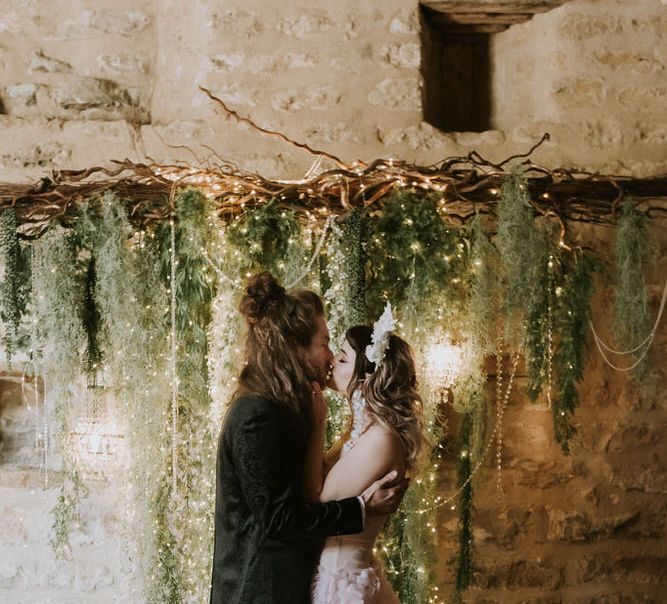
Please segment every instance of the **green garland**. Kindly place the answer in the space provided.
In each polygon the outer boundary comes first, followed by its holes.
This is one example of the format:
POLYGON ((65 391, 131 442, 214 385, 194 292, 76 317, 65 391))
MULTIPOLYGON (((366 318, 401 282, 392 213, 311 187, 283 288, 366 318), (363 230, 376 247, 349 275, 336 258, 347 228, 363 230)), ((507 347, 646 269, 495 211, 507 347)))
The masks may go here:
POLYGON ((304 252, 300 225, 295 212, 278 207, 276 203, 272 202, 264 206, 245 212, 242 217, 228 225, 225 231, 226 242, 235 250, 236 266, 239 273, 233 277, 239 279, 245 278, 246 273, 267 270, 282 279, 286 283, 293 280, 303 268, 304 252))
POLYGON ((555 385, 556 395, 552 402, 552 408, 555 436, 565 454, 569 453, 569 443, 576 430, 572 422, 572 418, 579 403, 577 385, 582 379, 585 359, 584 354, 587 340, 590 311, 590 301, 593 291, 593 273, 596 267, 596 262, 585 254, 565 275, 562 287, 557 290, 557 300, 555 312, 555 320, 558 339, 554 355, 555 385))
POLYGON ((471 480, 471 451, 470 447, 473 419, 470 414, 463 414, 460 418, 457 440, 458 455, 457 460, 457 474, 458 488, 462 489, 459 495, 458 506, 459 513, 458 532, 458 539, 459 545, 456 563, 455 592, 454 601, 460 601, 460 594, 471 586, 473 578, 473 535, 472 520, 473 492, 471 480))
POLYGON ((465 269, 465 241, 463 230, 445 224, 439 212, 437 195, 417 196, 410 190, 391 193, 383 202, 380 209, 372 213, 367 240, 367 252, 369 260, 367 283, 367 300, 371 317, 379 317, 386 300, 390 300, 394 306, 400 306, 412 292, 418 292, 419 300, 417 307, 410 306, 409 311, 417 317, 427 311, 433 298, 446 292, 448 301, 460 300, 463 283, 459 278, 465 269))
POLYGON ((123 203, 114 195, 108 194, 101 199, 101 215, 95 226, 97 232, 95 250, 97 273, 95 299, 101 315, 104 331, 108 334, 106 354, 117 399, 124 404, 124 415, 128 423, 128 444, 131 450, 129 480, 124 485, 134 506, 133 520, 125 527, 129 558, 138 561, 147 578, 146 601, 154 603, 166 601, 165 590, 158 577, 168 585, 173 583, 171 572, 162 572, 161 541, 164 537, 161 523, 161 511, 156 500, 165 456, 160 450, 164 435, 162 416, 168 384, 165 375, 167 364, 167 292, 161 278, 153 233, 142 231, 135 234, 128 221, 123 203))
POLYGON ((487 376, 484 366, 486 356, 495 352, 498 338, 497 327, 501 303, 501 293, 498 275, 500 271, 498 252, 489 239, 484 228, 481 215, 477 214, 468 225, 470 242, 470 268, 469 301, 464 323, 464 328, 468 341, 466 348, 467 354, 461 375, 457 380, 453 388, 454 406, 459 413, 471 414, 472 420, 470 451, 473 463, 480 458, 485 444, 487 429, 487 413, 488 403, 485 391, 487 376))
POLYGON ((4 274, 0 287, 0 317, 4 323, 5 329, 3 339, 8 366, 11 371, 12 365, 12 357, 24 343, 20 328, 22 317, 26 311, 26 306, 30 296, 30 270, 28 258, 20 244, 17 231, 18 225, 15 209, 9 208, 0 212, 0 252, 4 265, 4 274))
POLYGON ((349 326, 364 324, 368 321, 368 315, 366 301, 365 266, 365 222, 361 209, 355 209, 347 217, 343 225, 343 251, 346 261, 346 277, 345 281, 347 285, 346 306, 349 310, 348 320, 349 326))
POLYGON ((56 448, 62 457, 61 494, 53 510, 54 520, 51 544, 58 556, 66 555, 69 550, 69 536, 71 529, 76 528, 81 498, 87 494, 81 487, 77 468, 68 445, 70 427, 72 423, 72 404, 75 388, 80 387, 81 351, 84 347, 85 337, 81 316, 84 294, 84 282, 75 239, 60 227, 53 225, 34 245, 36 258, 32 307, 37 328, 35 347, 36 357, 34 361, 49 388, 46 393, 45 404, 48 413, 55 418, 55 438, 56 448))
POLYGON ((484 353, 490 353, 495 350, 497 337, 494 327, 500 310, 500 296, 498 275, 499 271, 499 260, 497 251, 489 239, 484 228, 481 215, 477 214, 469 223, 468 228, 470 243, 470 281, 469 288, 470 294, 469 309, 465 321, 469 338, 474 342, 474 346, 484 353))
POLYGON ((63 475, 57 502, 52 511, 53 520, 51 531, 50 543, 57 559, 71 559, 70 533, 74 530, 85 531, 86 525, 80 513, 82 499, 89 496, 89 490, 80 477, 78 471, 74 470, 63 475))
MULTIPOLYGON (((578 404, 577 385, 582 377, 594 262, 586 255, 570 268, 553 234, 534 219, 523 175, 515 172, 503 187, 495 246, 489 241, 479 215, 464 229, 444 224, 435 194, 424 197, 407 190, 392 193, 372 215, 356 211, 340 224, 332 224, 325 260, 311 274, 303 275, 305 263, 316 249, 313 229, 303 227, 295 214, 271 204, 250 210, 221 230, 206 197, 193 190, 178 193, 175 202, 177 278, 173 285, 167 280, 171 267, 169 224, 134 232, 127 219, 123 203, 112 195, 90 200, 82 209, 72 235, 54 226, 35 244, 36 266, 32 307, 38 327, 37 348, 43 374, 49 384, 48 402, 56 410, 65 470, 61 494, 54 510, 53 542, 58 553, 66 551, 83 492, 76 467, 65 445, 71 415, 72 387, 80 381, 82 368, 91 371, 95 362, 109 364, 116 394, 125 401, 133 459, 131 486, 135 494, 139 548, 147 576, 154 575, 145 594, 149 603, 204 600, 209 587, 216 435, 237 372, 240 323, 236 309, 243 278, 248 271, 271 270, 285 282, 314 283, 318 268, 334 334, 340 337, 348 325, 377 317, 387 298, 402 311, 402 332, 414 347, 421 365, 434 327, 464 333, 469 344, 464 371, 453 391, 456 408, 462 413, 459 434, 458 480, 463 485, 480 453, 486 430, 483 357, 495 351, 499 311, 506 313, 505 335, 514 335, 510 345, 525 344, 530 397, 537 398, 547 374, 549 329, 555 346, 553 414, 556 437, 566 453, 574 430, 572 419, 578 404), (169 287, 174 286, 177 294, 178 466, 176 489, 172 489, 168 384, 169 287), (551 305, 552 325, 547 319, 551 305)), ((436 493, 432 469, 439 462, 434 452, 430 466, 412 486, 399 513, 393 515, 377 545, 402 602, 426 602, 431 595, 435 516, 429 505, 436 493)), ((617 248, 616 316, 624 347, 634 347, 648 332, 643 270, 648 256, 644 223, 632 206, 623 206, 617 248)), ((459 547, 455 598, 472 582, 472 487, 467 483, 459 502, 459 547)), ((424 397, 432 442, 439 443, 442 436, 437 416, 438 384, 424 384, 424 397)), ((334 431, 346 424, 347 405, 340 399, 332 405, 334 431)), ((0 214, 0 228, 16 243, 11 215, 0 214)), ((9 302, 2 305, 5 321, 18 316, 9 302)), ((25 282, 21 268, 17 279, 7 270, 4 284, 25 282)), ((3 247, 6 265, 11 252, 9 243, 3 247)))
MULTIPOLYGON (((200 191, 189 189, 179 193, 175 200, 175 253, 177 261, 175 283, 169 283, 171 271, 171 232, 169 222, 158 226, 157 237, 160 243, 163 280, 175 288, 177 349, 176 376, 179 383, 177 405, 178 409, 177 468, 173 468, 171 455, 166 456, 165 463, 169 477, 176 473, 176 490, 171 481, 162 481, 157 496, 158 502, 168 499, 168 505, 159 504, 156 509, 165 516, 159 517, 159 526, 169 534, 159 535, 162 563, 159 571, 166 574, 164 584, 175 586, 175 591, 169 592, 166 602, 204 599, 210 586, 210 565, 206 563, 212 550, 212 533, 214 505, 214 487, 216 427, 211 426, 209 419, 211 403, 208 379, 208 331, 211 320, 215 281, 210 261, 211 245, 216 232, 212 206, 200 191)), ((164 439, 170 443, 174 437, 168 423, 164 439)), ((170 409, 172 403, 165 401, 166 408, 170 409)))
POLYGON ((95 298, 96 276, 95 261, 95 257, 91 255, 86 272, 85 295, 83 311, 83 320, 86 333, 86 346, 83 359, 84 365, 84 370, 88 378, 89 385, 97 386, 97 380, 96 373, 101 366, 103 359, 103 355, 99 340, 99 335, 101 323, 101 316, 95 298))
MULTIPOLYGON (((615 278, 614 283, 614 310, 613 330, 615 339, 622 350, 632 350, 646 338, 651 328, 650 324, 645 279, 644 275, 651 256, 651 241, 648 233, 645 216, 639 213, 631 201, 627 201, 620 206, 621 214, 618 223, 614 253, 615 278)), ((648 353, 633 371, 640 382, 648 375, 650 369, 648 353)), ((646 350, 643 346, 636 354, 640 355, 646 350)))
POLYGON ((555 327, 550 322, 549 309, 555 298, 555 277, 556 266, 559 261, 558 249, 551 249, 553 240, 546 231, 535 233, 536 244, 534 248, 534 258, 533 277, 539 285, 531 290, 526 310, 524 322, 526 360, 528 377, 527 395, 531 401, 536 401, 548 376, 549 336, 549 330, 555 327))
POLYGON ((525 177, 518 169, 512 173, 503 183, 497 215, 497 232, 495 244, 499 252, 505 277, 505 294, 504 311, 506 317, 505 338, 509 344, 517 349, 522 343, 522 330, 517 328, 524 316, 524 310, 540 305, 539 295, 544 289, 543 279, 547 255, 544 236, 536 226, 525 177))

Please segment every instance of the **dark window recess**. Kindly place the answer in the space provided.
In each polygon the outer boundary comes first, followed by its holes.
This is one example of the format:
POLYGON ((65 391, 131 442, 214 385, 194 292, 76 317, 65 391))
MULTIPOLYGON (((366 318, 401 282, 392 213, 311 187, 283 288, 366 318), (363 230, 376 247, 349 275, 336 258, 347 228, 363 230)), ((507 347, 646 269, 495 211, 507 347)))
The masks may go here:
POLYGON ((425 121, 444 131, 462 131, 481 132, 491 128, 491 82, 490 33, 467 32, 462 28, 451 27, 442 19, 443 15, 423 9, 422 14, 422 48, 423 110, 425 121))

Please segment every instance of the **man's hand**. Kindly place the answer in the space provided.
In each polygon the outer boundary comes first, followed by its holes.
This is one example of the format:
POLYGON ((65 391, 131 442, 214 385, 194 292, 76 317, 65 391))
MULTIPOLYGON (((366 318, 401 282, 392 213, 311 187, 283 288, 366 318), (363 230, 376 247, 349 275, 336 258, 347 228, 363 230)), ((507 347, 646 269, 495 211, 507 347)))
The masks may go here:
POLYGON ((398 475, 398 471, 394 470, 386 475, 369 486, 361 495, 366 506, 366 514, 384 515, 390 514, 396 511, 400 505, 407 489, 409 485, 410 479, 406 478, 397 479, 398 475))

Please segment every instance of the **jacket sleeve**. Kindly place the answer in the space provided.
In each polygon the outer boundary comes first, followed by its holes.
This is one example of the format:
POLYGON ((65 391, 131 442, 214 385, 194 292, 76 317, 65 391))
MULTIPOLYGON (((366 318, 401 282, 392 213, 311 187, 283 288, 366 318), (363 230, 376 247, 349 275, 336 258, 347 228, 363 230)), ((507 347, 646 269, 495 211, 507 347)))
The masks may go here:
POLYGON ((271 402, 261 398, 245 399, 237 408, 236 418, 231 423, 232 458, 245 500, 252 514, 266 537, 284 540, 296 540, 312 537, 357 533, 363 530, 361 505, 356 496, 339 501, 308 503, 304 501, 299 477, 301 460, 295 459, 286 428, 284 412, 271 402))

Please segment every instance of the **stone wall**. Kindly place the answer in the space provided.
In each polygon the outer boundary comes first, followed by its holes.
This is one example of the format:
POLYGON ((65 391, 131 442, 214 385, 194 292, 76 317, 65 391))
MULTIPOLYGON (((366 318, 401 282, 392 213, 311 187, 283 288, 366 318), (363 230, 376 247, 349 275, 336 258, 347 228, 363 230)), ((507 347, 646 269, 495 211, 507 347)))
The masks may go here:
POLYGON ((111 159, 193 160, 192 152, 168 146, 188 145, 200 159, 217 160, 204 144, 243 167, 286 178, 300 176, 310 165, 313 157, 226 118, 197 87, 206 86, 233 108, 262 124, 348 160, 393 156, 430 164, 446 156, 466 154, 473 149, 495 160, 527 150, 547 130, 553 138, 534 155, 537 162, 638 175, 660 174, 666 170, 667 132, 659 116, 667 87, 667 12, 661 0, 573 0, 491 37, 493 130, 479 133, 439 131, 422 121, 420 21, 415 0, 390 0, 380 3, 305 4, 293 0, 271 4, 258 0, 136 2, 132 0, 62 0, 51 2, 5 0, 0 18, 0 180, 20 181, 41 176, 47 169, 108 164, 111 159))
MULTIPOLYGON (((205 85, 228 104, 260 124, 349 160, 391 156, 427 163, 476 150, 494 161, 528 149, 547 130, 552 138, 535 153, 535 162, 642 176, 667 172, 667 130, 663 100, 667 86, 667 6, 658 0, 573 0, 491 37, 493 130, 482 132, 440 132, 422 120, 420 23, 416 1, 311 3, 240 0, 182 2, 115 0, 3 0, 0 15, 0 181, 22 182, 42 177, 48 170, 108 165, 112 159, 157 160, 217 161, 214 153, 270 177, 293 178, 304 174, 313 157, 224 117, 198 88, 205 85)), ((642 404, 629 380, 607 368, 591 349, 572 456, 564 457, 553 440, 549 407, 542 401, 532 405, 523 395, 524 379, 519 378, 505 421, 504 498, 497 500, 494 468, 485 467, 476 483, 477 585, 467 598, 478 603, 610 603, 659 602, 667 585, 665 519, 667 402, 662 394, 653 407, 642 404)), ((43 474, 32 452, 32 416, 10 385, 3 422, 8 439, 0 461, 0 602, 139 602, 140 580, 122 549, 117 524, 123 509, 114 483, 91 482, 92 496, 83 509, 90 530, 75 543, 72 563, 54 561, 49 550, 50 511, 58 491, 42 489, 43 474)), ((455 511, 440 510, 437 578, 443 595, 451 590, 456 530, 455 511)), ((651 277, 653 317, 667 270, 664 260, 665 223, 654 228, 663 262, 651 277)), ((603 230, 578 228, 580 240, 609 256, 611 234, 603 230)), ((595 324, 607 326, 609 293, 601 290, 595 300, 595 324)), ((665 328, 653 347, 657 368, 665 364, 665 328)), ((451 491, 453 468, 443 468, 442 493, 451 491)))

